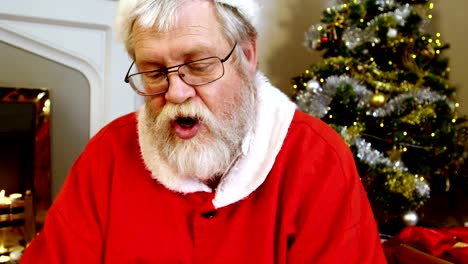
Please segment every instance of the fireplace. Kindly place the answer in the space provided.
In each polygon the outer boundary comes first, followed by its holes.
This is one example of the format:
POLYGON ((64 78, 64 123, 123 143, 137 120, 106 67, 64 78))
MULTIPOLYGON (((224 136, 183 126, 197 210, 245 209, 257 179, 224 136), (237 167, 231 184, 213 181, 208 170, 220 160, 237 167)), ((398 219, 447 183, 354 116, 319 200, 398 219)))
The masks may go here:
MULTIPOLYGON (((52 104, 50 118, 51 149, 50 174, 52 202, 59 192, 71 166, 83 149, 89 139, 110 121, 119 116, 135 110, 141 103, 141 99, 122 81, 131 59, 126 55, 124 46, 117 40, 113 31, 117 1, 85 1, 27 0, 25 1, 3 1, 0 13, 0 67, 2 71, 0 87, 47 87, 52 104)), ((24 168, 15 167, 12 162, 8 162, 9 169, 23 175, 14 181, 10 182, 11 186, 3 187, 6 197, 15 192, 21 193, 28 188, 22 180, 29 177, 24 168)), ((34 157, 29 156, 22 162, 30 162, 34 157)), ((33 196, 35 205, 39 206, 36 196, 33 196)), ((13 151, 6 157, 12 159, 13 151)), ((36 218, 41 219, 40 210, 36 218)), ((28 143, 16 143, 20 145, 28 145, 28 143)), ((24 124, 31 124, 26 119, 24 124)), ((6 94, 2 92, 3 99, 6 94)))
POLYGON ((25 246, 42 226, 47 211, 51 203, 50 159, 50 106, 49 93, 46 89, 0 87, 0 227, 0 258, 2 253, 9 253, 10 249, 20 246, 25 246))
POLYGON ((0 67, 2 71, 0 87, 45 87, 49 90, 52 104, 51 115, 51 185, 52 201, 59 192, 71 166, 83 149, 89 139, 111 120, 134 110, 141 104, 141 100, 123 80, 131 60, 126 53, 123 45, 117 39, 112 29, 115 23, 115 12, 118 2, 110 1, 84 1, 27 0, 25 1, 3 1, 0 13, 0 67))

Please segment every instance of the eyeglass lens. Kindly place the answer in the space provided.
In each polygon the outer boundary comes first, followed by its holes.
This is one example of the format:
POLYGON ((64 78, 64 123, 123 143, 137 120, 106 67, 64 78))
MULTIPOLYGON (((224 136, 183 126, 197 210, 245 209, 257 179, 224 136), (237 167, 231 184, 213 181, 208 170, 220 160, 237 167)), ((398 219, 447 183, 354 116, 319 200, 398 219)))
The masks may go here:
MULTIPOLYGON (((224 73, 224 68, 220 59, 216 57, 212 57, 192 62, 179 66, 177 70, 179 77, 186 83, 190 85, 202 85, 216 80, 222 77, 224 73)), ((160 71, 162 72, 145 72, 129 76, 129 81, 132 86, 141 93, 152 93, 161 93, 167 90, 169 81, 167 74, 173 71, 166 72, 160 71)))

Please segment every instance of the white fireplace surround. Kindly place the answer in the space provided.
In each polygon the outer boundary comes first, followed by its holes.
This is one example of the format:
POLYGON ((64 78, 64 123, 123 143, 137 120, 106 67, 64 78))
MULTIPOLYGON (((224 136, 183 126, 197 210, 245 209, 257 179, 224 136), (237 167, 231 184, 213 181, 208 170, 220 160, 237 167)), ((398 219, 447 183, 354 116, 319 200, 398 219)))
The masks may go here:
POLYGON ((78 1, 70 0, 2 0, 0 4, 0 41, 4 42, 74 69, 82 73, 89 82, 90 99, 90 136, 94 135, 104 125, 116 117, 134 110, 140 101, 130 88, 122 81, 130 61, 124 50, 123 45, 117 41, 113 29, 117 2, 105 0, 82 0, 78 1))

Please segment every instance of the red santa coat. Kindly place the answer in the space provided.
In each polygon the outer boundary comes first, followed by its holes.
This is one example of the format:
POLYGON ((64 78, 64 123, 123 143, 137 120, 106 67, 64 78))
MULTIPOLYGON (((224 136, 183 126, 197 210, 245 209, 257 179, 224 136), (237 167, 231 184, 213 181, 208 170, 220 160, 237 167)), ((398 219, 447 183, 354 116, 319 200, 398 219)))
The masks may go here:
POLYGON ((259 77, 260 89, 259 119, 244 151, 244 155, 223 181, 215 191, 192 179, 177 179, 154 155, 136 114, 129 114, 111 123, 94 136, 74 165, 61 191, 50 209, 43 229, 24 253, 20 263, 263 263, 386 263, 375 222, 365 193, 360 182, 350 151, 335 132, 321 121, 294 109, 291 105, 284 107, 276 103, 285 101, 263 78, 259 77))

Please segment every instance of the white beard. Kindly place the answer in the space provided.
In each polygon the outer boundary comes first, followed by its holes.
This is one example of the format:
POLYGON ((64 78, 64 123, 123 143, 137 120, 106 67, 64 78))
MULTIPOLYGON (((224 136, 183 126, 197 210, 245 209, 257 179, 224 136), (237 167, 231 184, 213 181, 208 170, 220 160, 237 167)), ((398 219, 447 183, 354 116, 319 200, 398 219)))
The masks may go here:
POLYGON ((240 153, 242 141, 248 131, 253 125, 256 116, 255 112, 256 98, 255 87, 252 81, 247 81, 248 86, 239 87, 240 92, 238 97, 232 102, 225 102, 223 111, 217 115, 213 114, 205 105, 196 104, 190 100, 178 105, 167 103, 158 114, 146 102, 144 110, 146 114, 142 121, 152 141, 156 146, 160 156, 172 169, 179 177, 196 178, 203 182, 209 181, 215 177, 224 175, 229 169, 240 153), (202 121, 202 126, 195 137, 185 140, 178 137, 173 133, 170 122, 178 116, 195 117, 202 121))

